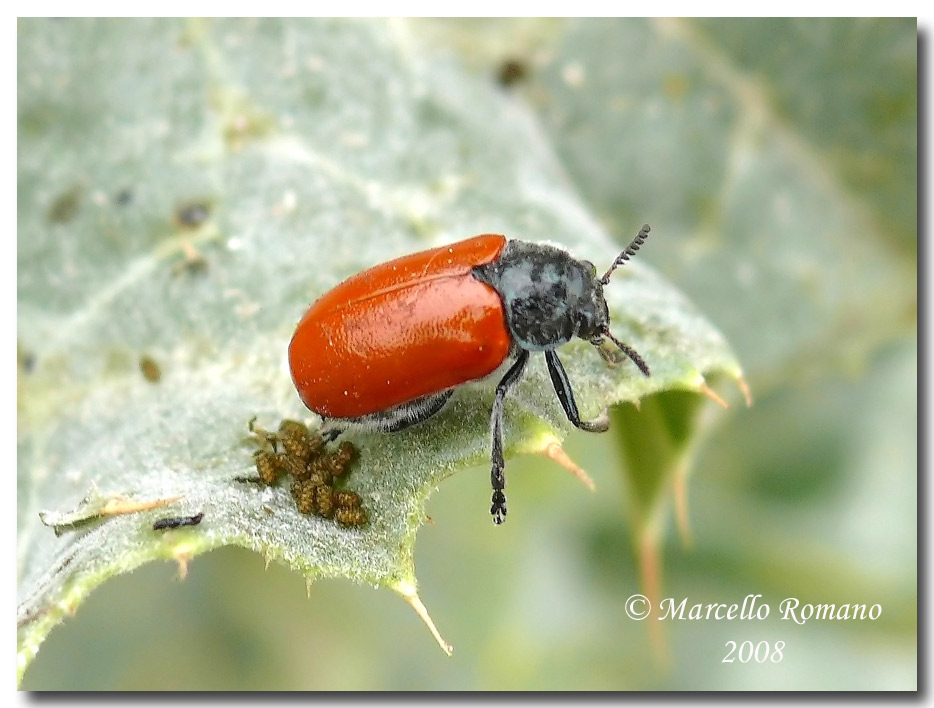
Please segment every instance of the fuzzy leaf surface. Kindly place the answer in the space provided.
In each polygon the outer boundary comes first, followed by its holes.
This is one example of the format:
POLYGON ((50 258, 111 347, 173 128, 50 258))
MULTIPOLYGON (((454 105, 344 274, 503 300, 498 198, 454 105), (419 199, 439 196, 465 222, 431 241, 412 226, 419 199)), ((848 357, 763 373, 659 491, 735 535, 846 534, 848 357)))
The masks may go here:
MULTIPOLYGON (((294 326, 310 302, 345 277, 389 258, 486 232, 563 244, 579 257, 608 264, 618 250, 573 193, 531 114, 453 62, 424 57, 404 23, 334 21, 23 20, 18 39, 18 636, 20 677, 50 629, 107 578, 158 558, 188 559, 221 545, 240 545, 292 566, 308 578, 341 577, 414 594, 413 548, 427 497, 446 476, 488 458, 489 413, 495 378, 459 390, 443 415, 398 435, 353 435, 363 454, 352 476, 372 521, 360 531, 298 513, 286 487, 264 488, 235 481, 253 471, 247 421, 274 427, 280 418, 306 416, 290 382, 284 354, 294 326), (72 513, 90 493, 142 503, 182 497, 168 506, 88 520, 60 536, 40 522, 39 511, 72 513), (156 518, 204 512, 201 525, 159 533, 151 528, 156 518)), ((740 367, 721 333, 673 287, 638 261, 619 270, 607 292, 616 334, 643 354, 654 374, 646 380, 628 364, 610 370, 585 342, 561 350, 585 418, 614 403, 669 389, 696 390, 708 373, 739 377, 740 367)), ((541 362, 536 362, 507 405, 507 454, 541 451, 569 430, 541 362)), ((646 248, 665 249, 665 234, 656 230, 646 248)), ((475 500, 478 514, 487 514, 487 498, 475 500)))

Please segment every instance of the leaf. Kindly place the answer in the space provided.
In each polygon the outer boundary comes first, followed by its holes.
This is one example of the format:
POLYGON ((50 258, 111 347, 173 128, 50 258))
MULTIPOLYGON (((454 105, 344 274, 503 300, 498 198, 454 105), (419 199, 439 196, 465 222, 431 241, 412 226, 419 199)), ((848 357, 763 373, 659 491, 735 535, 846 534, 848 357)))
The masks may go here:
POLYGON ((604 224, 622 241, 632 218, 645 219, 670 236, 672 247, 650 253, 645 257, 711 315, 729 337, 759 394, 792 376, 820 374, 844 367, 860 371, 874 351, 913 328, 916 320, 916 24, 914 20, 842 20, 624 20, 571 22, 527 88, 544 128, 575 183, 604 224))
MULTIPOLYGON (((808 19, 793 20, 647 19, 491 22, 481 26, 428 21, 427 35, 433 46, 455 47, 468 63, 493 76, 505 60, 522 64, 524 77, 508 89, 532 106, 575 187, 618 242, 625 242, 631 219, 645 219, 671 236, 673 248, 644 251, 644 258, 685 291, 725 332, 738 353, 759 401, 790 388, 875 371, 875 359, 916 332, 917 31, 915 19, 808 19)), ((748 457, 744 472, 778 458, 772 436, 785 454, 798 436, 785 443, 778 415, 765 436, 744 435, 745 419, 760 412, 724 416, 698 407, 698 397, 666 392, 614 411, 614 435, 627 464, 620 467, 628 495, 628 522, 647 595, 658 596, 668 511, 674 506, 683 538, 689 539, 686 482, 694 471, 717 474, 720 465, 706 464, 705 439, 717 431, 731 458, 748 457), (768 453, 748 454, 761 445, 768 453)), ((826 465, 794 473, 795 489, 825 483, 826 465)), ((801 390, 802 400, 787 403, 783 419, 796 422, 812 397, 801 390)), ((786 481, 791 472, 779 463, 773 476, 786 481)), ((754 475, 761 486, 778 484, 772 476, 754 475)), ((824 420, 819 433, 828 437, 831 423, 824 420)), ((705 498, 718 509, 724 496, 705 498)), ((801 445, 814 456, 814 443, 801 445)))
MULTIPOLYGON (((563 163, 604 222, 619 235, 633 213, 647 213, 677 239, 675 247, 646 256, 717 319, 738 351, 760 399, 775 387, 845 371, 863 372, 879 349, 914 329, 916 317, 916 96, 916 38, 913 20, 668 20, 571 23, 528 91, 563 163)), ((686 427, 692 442, 668 437, 666 425, 682 418, 687 399, 667 394, 645 404, 642 416, 621 408, 615 430, 628 462, 626 472, 640 556, 657 551, 667 498, 640 494, 645 484, 674 493, 683 536, 687 528, 684 486, 701 446, 696 437, 715 420, 686 427), (650 431, 653 409, 659 424, 650 431)))
MULTIPOLYGON (((660 608, 662 596, 662 551, 670 505, 673 501, 683 543, 688 545, 690 538, 687 504, 687 490, 688 478, 696 459, 698 446, 703 438, 702 432, 710 428, 710 421, 700 421, 703 399, 694 393, 678 391, 668 391, 648 397, 638 406, 624 405, 614 408, 612 419, 617 443, 625 461, 624 472, 629 500, 629 522, 633 530, 635 553, 640 568, 641 586, 653 608, 660 608)), ((653 622, 649 626, 656 656, 664 662, 665 650, 661 624, 653 622)))
MULTIPOLYGON (((405 24, 391 22, 305 21, 23 20, 18 35, 18 637, 20 678, 49 631, 103 581, 153 559, 175 558, 182 567, 197 554, 229 544, 250 548, 300 571, 308 579, 342 577, 396 590, 419 609, 412 552, 428 495, 445 476, 488 459, 489 410, 496 378, 462 389, 438 419, 395 435, 353 435, 363 453, 351 481, 363 497, 371 523, 363 530, 344 530, 330 521, 299 515, 286 488, 261 488, 235 481, 252 470, 246 424, 255 414, 266 428, 304 413, 290 382, 283 358, 292 330, 309 302, 348 275, 391 257, 487 231, 564 244, 581 257, 609 262, 617 250, 573 194, 530 113, 458 66, 419 54, 405 24), (176 505, 119 516, 59 537, 40 523, 39 510, 72 510, 94 485, 106 497, 121 495, 136 501, 182 496, 176 505), (151 523, 163 515, 205 514, 199 526, 154 533, 151 523)), ((740 367, 722 336, 683 296, 640 262, 617 272, 608 292, 616 335, 636 348, 654 369, 648 380, 628 365, 609 370, 585 342, 567 346, 564 358, 586 418, 610 404, 669 389, 699 390, 710 373, 739 377, 740 367)), ((539 361, 507 404, 507 453, 546 451, 569 430, 539 361)), ((655 230, 648 248, 666 249, 665 231, 655 230)), ((477 514, 487 514, 488 499, 476 499, 477 514)))
POLYGON ((505 60, 522 63, 525 77, 511 89, 530 104, 574 185, 619 243, 628 241, 632 220, 650 222, 672 247, 644 254, 724 330, 760 394, 792 375, 819 375, 841 367, 861 371, 874 351, 913 328, 916 320, 917 166, 917 24, 915 19, 676 19, 526 20, 461 23, 425 21, 419 35, 434 47, 455 47, 466 62, 493 77, 505 60))

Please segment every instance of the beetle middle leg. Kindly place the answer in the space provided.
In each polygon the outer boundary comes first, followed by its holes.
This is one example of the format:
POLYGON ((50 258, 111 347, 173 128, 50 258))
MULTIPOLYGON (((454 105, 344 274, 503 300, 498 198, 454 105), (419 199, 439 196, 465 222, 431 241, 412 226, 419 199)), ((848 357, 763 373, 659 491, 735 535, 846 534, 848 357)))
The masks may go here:
POLYGON ((554 350, 545 350, 545 356, 549 374, 559 400, 570 422, 580 429, 590 432, 605 432, 609 427, 609 421, 605 411, 598 419, 591 421, 585 421, 581 420, 570 382, 557 354, 554 350))
POLYGON ((529 359, 529 351, 521 350, 515 363, 511 366, 497 386, 492 410, 491 423, 492 450, 491 455, 491 483, 493 490, 491 512, 494 522, 498 525, 504 523, 507 512, 506 499, 504 492, 505 484, 503 448, 503 419, 504 399, 509 390, 518 382, 529 359))

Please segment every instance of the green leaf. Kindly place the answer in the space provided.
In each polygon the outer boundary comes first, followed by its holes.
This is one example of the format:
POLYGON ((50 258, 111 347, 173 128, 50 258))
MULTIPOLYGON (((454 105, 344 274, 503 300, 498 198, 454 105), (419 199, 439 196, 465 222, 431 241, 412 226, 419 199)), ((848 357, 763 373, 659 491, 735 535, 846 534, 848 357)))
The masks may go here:
POLYGON ((563 163, 601 221, 622 241, 633 218, 647 220, 670 237, 671 247, 649 253, 646 258, 716 320, 733 344, 759 394, 792 376, 821 374, 841 367, 860 370, 880 347, 914 328, 916 317, 916 24, 913 19, 809 20, 627 20, 570 22, 525 89, 563 163))
MULTIPOLYGON (((284 364, 287 341, 307 304, 347 275, 391 257, 485 232, 562 243, 581 257, 608 264, 617 250, 573 193, 531 115, 489 83, 417 50, 406 25, 392 22, 305 21, 23 20, 18 34, 18 572, 18 674, 22 674, 50 630, 104 580, 157 558, 175 558, 182 566, 199 553, 229 544, 250 548, 301 572, 306 578, 341 577, 396 590, 420 610, 412 558, 428 495, 443 478, 488 458, 489 411, 496 378, 460 390, 444 413, 426 424, 395 435, 352 435, 363 454, 351 477, 369 513, 370 525, 353 531, 297 512, 286 487, 262 488, 235 481, 252 470, 247 423, 255 414, 264 427, 304 414, 284 364), (112 514, 59 536, 40 522, 39 511, 69 512, 95 487, 104 498, 144 504, 181 496, 166 508, 112 514), (204 512, 199 526, 155 533, 154 519, 204 512)), ((628 364, 610 370, 585 342, 568 345, 564 356, 584 417, 594 417, 607 405, 670 389, 700 390, 711 372, 740 377, 739 365, 722 336, 684 297, 639 261, 616 273, 608 293, 616 335, 636 348, 654 370, 647 380, 628 364)), ((538 361, 507 405, 507 454, 547 451, 570 429, 538 361)), ((667 249, 665 230, 655 228, 646 249, 667 249)), ((488 499, 474 499, 478 514, 487 514, 488 499)))
POLYGON ((697 428, 696 419, 702 399, 695 394, 673 391, 649 397, 637 407, 632 405, 619 406, 613 410, 613 421, 626 463, 626 473, 634 517, 632 522, 639 528, 653 523, 652 517, 658 515, 658 507, 676 481, 672 476, 678 469, 683 472, 690 455, 697 428))
MULTIPOLYGON (((605 20, 489 22, 482 26, 429 21, 428 41, 437 47, 455 47, 468 63, 493 77, 505 60, 521 63, 525 76, 509 89, 532 106, 577 190, 618 242, 625 242, 632 219, 645 219, 671 236, 673 247, 643 254, 721 326, 736 349, 759 401, 796 387, 798 396, 786 400, 781 415, 744 436, 746 418, 760 419, 761 409, 725 416, 699 409, 697 396, 667 392, 615 411, 613 431, 627 464, 619 468, 626 484, 631 543, 640 562, 644 589, 654 598, 659 588, 668 511, 674 506, 683 538, 688 539, 686 484, 692 471, 716 475, 728 459, 740 481, 763 464, 771 474, 753 474, 759 489, 785 485, 803 495, 813 485, 827 485, 830 469, 846 476, 850 468, 827 464, 822 455, 830 437, 849 433, 857 417, 824 417, 811 440, 793 424, 812 401, 805 388, 830 377, 846 392, 856 377, 878 374, 878 357, 915 336, 917 303, 917 27, 914 19, 805 19, 797 20, 605 20), (786 461, 797 440, 806 466, 786 461), (726 452, 705 448, 709 434, 717 434, 726 452)), ((729 492, 705 497, 704 520, 731 498, 729 492)), ((765 532, 744 561, 755 561, 773 539, 765 532)), ((723 522, 723 544, 728 546, 736 529, 723 522)))
MULTIPOLYGON (((688 477, 694 466, 702 433, 710 429, 710 421, 698 421, 705 401, 695 393, 680 391, 667 391, 646 398, 638 405, 624 405, 614 408, 612 419, 617 443, 625 461, 624 474, 628 496, 629 522, 632 528, 635 554, 639 564, 642 588, 654 608, 660 607, 662 596, 662 552, 670 507, 673 501, 683 543, 688 546, 691 539, 687 507, 687 491, 688 477)), ((660 626, 653 622, 650 626, 656 654, 663 661, 664 653, 660 626)))
POLYGON ((506 59, 525 66, 524 79, 511 88, 531 105, 576 189, 619 244, 628 241, 632 221, 649 221, 671 246, 644 256, 716 321, 734 346, 759 394, 792 376, 822 374, 841 367, 861 371, 875 351, 913 328, 916 319, 917 167, 917 22, 913 19, 806 19, 623 19, 465 23, 428 21, 421 34, 433 47, 456 47, 466 62, 493 77, 506 59))

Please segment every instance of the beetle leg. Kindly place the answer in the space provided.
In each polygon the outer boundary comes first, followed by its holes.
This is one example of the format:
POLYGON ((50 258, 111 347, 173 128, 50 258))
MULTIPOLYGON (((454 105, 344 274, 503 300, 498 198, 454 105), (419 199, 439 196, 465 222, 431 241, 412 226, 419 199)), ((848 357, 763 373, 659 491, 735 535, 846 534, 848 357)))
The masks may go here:
POLYGON ((427 395, 396 407, 382 414, 370 416, 380 424, 380 429, 386 432, 395 432, 404 429, 421 422, 437 414, 443 409, 453 393, 453 388, 436 394, 427 395))
POLYGON ((498 525, 504 523, 507 512, 506 499, 504 492, 505 484, 503 448, 503 419, 504 399, 509 390, 518 382, 529 359, 529 352, 525 350, 520 350, 517 360, 509 369, 497 386, 492 410, 491 423, 492 450, 491 455, 491 483, 493 490, 491 512, 494 522, 498 525))
POLYGON ((320 432, 321 437, 327 442, 332 442, 341 434, 345 431, 345 428, 337 427, 332 427, 330 424, 326 424, 320 432))
POLYGON ((582 421, 580 417, 570 382, 557 354, 554 350, 546 350, 545 355, 547 366, 551 379, 559 400, 570 422, 580 429, 590 432, 605 432, 609 426, 609 422, 605 414, 593 421, 582 421))
POLYGON ((330 442, 350 427, 383 432, 395 432, 409 427, 428 419, 442 410, 452 395, 453 388, 439 393, 426 395, 408 402, 374 413, 354 418, 330 419, 320 433, 330 442))

